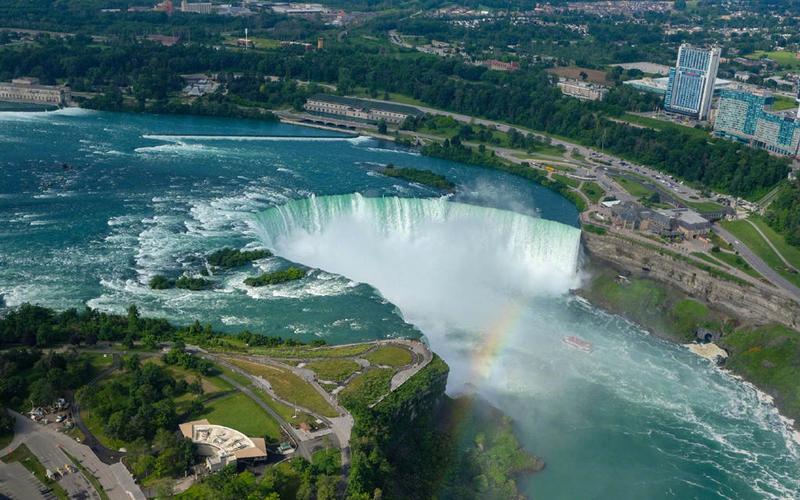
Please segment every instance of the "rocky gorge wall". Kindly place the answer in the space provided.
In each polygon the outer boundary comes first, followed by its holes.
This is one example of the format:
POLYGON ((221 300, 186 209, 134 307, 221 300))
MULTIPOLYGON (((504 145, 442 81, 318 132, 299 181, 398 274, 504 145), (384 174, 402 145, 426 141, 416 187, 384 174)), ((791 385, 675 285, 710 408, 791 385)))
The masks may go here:
POLYGON ((691 265, 681 258, 659 250, 613 234, 596 234, 583 231, 582 245, 590 257, 610 264, 617 269, 628 272, 637 277, 646 277, 672 286, 692 297, 731 314, 746 323, 757 325, 775 322, 783 324, 794 329, 800 328, 800 304, 786 297, 767 284, 748 286, 719 278, 704 270, 691 265))

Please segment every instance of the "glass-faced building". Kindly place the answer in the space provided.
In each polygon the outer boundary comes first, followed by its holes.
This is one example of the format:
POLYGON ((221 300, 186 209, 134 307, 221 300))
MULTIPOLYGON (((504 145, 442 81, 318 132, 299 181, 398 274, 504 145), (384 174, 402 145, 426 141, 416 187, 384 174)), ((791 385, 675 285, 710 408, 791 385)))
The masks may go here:
POLYGON ((742 90, 725 89, 721 93, 714 128, 715 135, 735 140, 765 149, 771 152, 782 155, 796 157, 800 146, 800 122, 795 115, 784 113, 772 113, 766 110, 766 106, 772 103, 772 96, 753 93, 742 90))
POLYGON ((720 49, 716 47, 709 49, 695 48, 683 43, 679 49, 676 67, 670 68, 669 79, 665 95, 664 107, 665 111, 682 114, 702 120, 708 118, 714 91, 714 86, 720 58, 720 49))

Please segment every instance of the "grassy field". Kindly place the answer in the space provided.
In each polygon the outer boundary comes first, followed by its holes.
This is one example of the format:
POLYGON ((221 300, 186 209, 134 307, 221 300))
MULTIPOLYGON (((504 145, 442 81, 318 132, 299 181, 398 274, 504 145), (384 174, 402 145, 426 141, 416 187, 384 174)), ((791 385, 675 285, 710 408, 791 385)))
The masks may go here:
POLYGON ((722 206, 716 203, 712 202, 698 202, 690 200, 684 199, 679 200, 689 207, 699 212, 715 212, 721 210, 722 206))
POLYGON ((604 71, 576 66, 563 66, 552 68, 547 70, 549 73, 557 75, 561 77, 578 80, 582 80, 581 73, 586 74, 586 80, 590 82, 605 85, 609 84, 606 73, 604 71))
POLYGON ((268 442, 280 442, 281 434, 279 424, 249 397, 242 393, 234 393, 234 394, 216 399, 206 403, 204 411, 192 418, 206 418, 210 423, 230 427, 239 431, 251 437, 265 437, 268 442))
POLYGON ((294 407, 286 405, 274 399, 265 391, 259 388, 253 387, 252 390, 256 395, 286 421, 294 425, 304 422, 311 424, 315 422, 316 417, 304 412, 299 411, 295 411, 294 407))
POLYGON ((673 131, 687 133, 700 138, 707 138, 709 135, 707 131, 684 125, 670 121, 647 117, 626 113, 620 119, 629 123, 639 125, 661 131, 673 131))
POLYGON ((405 366, 411 363, 413 359, 411 352, 407 349, 399 346, 391 345, 382 346, 364 356, 372 365, 381 365, 390 366, 395 368, 405 366))
POLYGON ((38 459, 29 449, 25 444, 22 444, 6 456, 2 457, 2 461, 6 463, 19 462, 35 475, 36 478, 52 490, 55 496, 60 499, 67 500, 70 498, 67 492, 55 481, 48 479, 46 475, 46 469, 38 459))
POLYGON ((358 406, 365 406, 374 403, 380 397, 388 392, 390 388, 390 382, 395 370, 389 369, 373 368, 358 376, 343 390, 339 394, 339 401, 347 408, 352 408, 358 406))
POLYGON ((316 373, 320 379, 337 382, 342 382, 359 369, 360 365, 356 362, 348 359, 324 359, 308 363, 306 367, 316 373))
POLYGON ((109 367, 113 362, 113 358, 110 354, 92 353, 83 353, 82 356, 86 357, 95 369, 98 372, 104 369, 109 367))
POLYGON ((751 216, 750 219, 772 243, 789 263, 795 267, 800 269, 800 249, 787 243, 784 237, 771 228, 760 216, 751 216))
POLYGON ((578 187, 581 182, 577 180, 563 175, 557 174, 553 174, 552 177, 556 180, 560 181, 564 184, 574 188, 578 187))
MULTIPOLYGON (((248 37, 248 40, 252 43, 254 48, 259 49, 274 49, 280 47, 280 41, 278 40, 261 37, 248 37)), ((226 36, 224 42, 227 45, 236 46, 238 39, 244 37, 232 36, 226 36)))
POLYGON ((584 182, 580 189, 593 203, 597 203, 604 196, 605 192, 599 184, 592 182, 584 182))
MULTIPOLYGON (((389 93, 389 100, 402 104, 412 105, 419 106, 427 106, 424 102, 409 96, 403 94, 395 93, 389 93)), ((385 96, 381 95, 381 99, 385 96)))
POLYGON ((741 330, 725 335, 722 339, 723 346, 727 348, 731 354, 726 364, 728 368, 738 373, 773 395, 779 394, 776 401, 781 409, 791 418, 800 418, 800 386, 797 382, 800 378, 800 336, 794 331, 782 326, 768 326, 753 330, 741 330))
POLYGON ((717 259, 729 265, 730 266, 738 269, 753 277, 759 278, 761 275, 754 269, 740 256, 736 254, 723 251, 711 253, 712 257, 717 259))
POLYGON ((778 256, 756 230, 746 220, 737 220, 735 221, 722 221, 720 224, 748 247, 752 251, 757 255, 769 266, 775 270, 785 278, 796 285, 800 286, 800 275, 789 272, 784 264, 778 256))
POLYGON ((289 358, 310 359, 327 358, 348 357, 357 356, 372 348, 373 344, 367 343, 335 347, 331 347, 315 348, 307 346, 272 348, 253 348, 249 351, 254 354, 262 354, 266 356, 278 358, 289 358))
POLYGON ((330 417, 338 416, 336 412, 320 393, 302 379, 289 371, 266 365, 231 358, 230 362, 250 374, 260 376, 268 381, 277 395, 282 399, 296 405, 302 406, 314 412, 330 417))
POLYGON ((766 57, 776 62, 780 66, 785 69, 792 68, 800 68, 800 59, 797 58, 795 52, 785 51, 754 51, 756 52, 746 57, 750 59, 760 59, 766 57))
POLYGON ((649 196, 653 191, 653 189, 647 187, 642 183, 636 180, 623 176, 614 176, 614 179, 630 194, 638 198, 649 196))
POLYGON ((771 109, 774 111, 784 111, 782 110, 792 109, 797 107, 797 103, 794 99, 781 95, 774 95, 774 100, 771 109))
POLYGON ((658 332, 669 335, 680 341, 692 339, 696 326, 714 326, 718 319, 705 304, 689 299, 654 281, 646 279, 631 278, 628 283, 617 282, 613 270, 604 270, 596 275, 584 290, 590 300, 602 307, 658 332))
POLYGON ((203 389, 203 393, 206 395, 211 395, 228 390, 232 390, 233 388, 230 384, 223 380, 218 376, 209 377, 201 376, 196 372, 174 365, 165 365, 165 368, 177 379, 183 379, 190 383, 200 378, 203 389))

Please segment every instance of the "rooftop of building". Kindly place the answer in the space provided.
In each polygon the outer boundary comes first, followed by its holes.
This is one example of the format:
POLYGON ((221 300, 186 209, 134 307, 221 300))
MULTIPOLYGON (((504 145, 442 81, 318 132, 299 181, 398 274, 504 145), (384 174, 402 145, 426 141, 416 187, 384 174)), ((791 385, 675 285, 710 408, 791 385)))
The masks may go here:
POLYGON ((178 426, 183 436, 190 439, 196 444, 209 446, 217 450, 217 456, 232 456, 238 459, 243 458, 262 458, 267 456, 266 444, 264 438, 251 438, 234 429, 218 425, 211 424, 205 419, 183 423, 178 426))
POLYGON ((684 208, 682 209, 666 209, 658 210, 656 211, 667 217, 673 218, 685 224, 696 225, 708 224, 709 222, 706 218, 702 217, 699 213, 693 210, 684 208))
POLYGON ((373 101, 349 97, 338 96, 327 94, 316 94, 308 98, 309 101, 313 100, 338 104, 344 105, 360 109, 375 109, 389 112, 400 113, 415 116, 421 116, 425 113, 412 106, 390 103, 373 101))
POLYGON ((40 84, 38 79, 34 78, 18 78, 13 80, 10 82, 0 82, 0 86, 24 89, 53 90, 70 90, 65 85, 44 85, 40 84))

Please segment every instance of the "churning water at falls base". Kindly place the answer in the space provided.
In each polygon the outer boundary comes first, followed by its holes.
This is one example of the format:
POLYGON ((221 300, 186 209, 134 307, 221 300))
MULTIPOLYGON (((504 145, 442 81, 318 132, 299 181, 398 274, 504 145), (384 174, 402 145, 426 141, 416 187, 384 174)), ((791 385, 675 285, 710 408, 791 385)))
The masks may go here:
POLYGON ((232 332, 242 329, 309 340, 317 337, 335 343, 423 333, 451 367, 450 391, 476 390, 513 417, 527 449, 547 460, 547 470, 524 480, 525 490, 535 498, 797 498, 799 457, 774 408, 760 401, 757 392, 680 347, 650 337, 636 327, 567 294, 580 280, 578 234, 575 209, 564 199, 540 187, 502 173, 424 157, 396 145, 361 137, 321 140, 319 131, 268 123, 192 117, 131 115, 70 110, 50 113, 0 113, 0 296, 10 306, 29 301, 60 308, 88 305, 116 312, 135 302, 144 313, 187 324, 196 318, 232 332), (155 274, 197 273, 206 253, 224 247, 272 247, 280 256, 212 276, 214 291, 150 290, 146 281, 155 274), (457 194, 449 201, 426 187, 379 175, 376 168, 388 164, 434 170, 457 183, 457 194), (245 277, 287 265, 286 259, 319 268, 299 282, 256 290, 242 285, 245 277), (595 344, 590 354, 565 347, 561 338, 576 334, 595 344))
POLYGON ((677 346, 653 339, 642 340, 643 332, 619 318, 604 313, 566 292, 578 283, 579 230, 563 224, 500 210, 456 203, 438 199, 368 198, 354 195, 300 199, 258 214, 255 229, 266 245, 288 259, 371 284, 401 310, 406 320, 423 330, 432 347, 451 365, 450 392, 476 390, 513 417, 531 450, 547 458, 549 470, 527 483, 533 496, 543 498, 655 498, 665 494, 677 498, 751 495, 784 497, 797 488, 796 462, 774 462, 763 453, 775 449, 797 458, 798 447, 790 441, 777 411, 761 403, 756 393, 677 346), (681 465, 656 481, 642 474, 653 460, 666 454, 681 465), (576 474, 589 484, 602 484, 615 477, 603 492, 586 496, 571 489, 576 474), (575 333, 595 344, 592 354, 569 349, 560 340, 575 333), (579 456, 592 456, 587 462, 569 460, 579 456))

